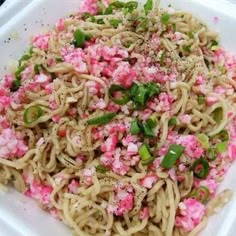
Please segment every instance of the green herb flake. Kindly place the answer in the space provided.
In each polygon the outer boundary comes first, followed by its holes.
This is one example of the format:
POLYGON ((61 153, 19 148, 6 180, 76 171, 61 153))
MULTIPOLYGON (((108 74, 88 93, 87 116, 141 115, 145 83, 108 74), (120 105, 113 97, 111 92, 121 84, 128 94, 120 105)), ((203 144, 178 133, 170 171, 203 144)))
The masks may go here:
POLYGON ((210 43, 210 49, 213 51, 217 50, 219 45, 217 41, 216 40, 212 40, 210 43))
POLYGON ((175 117, 171 117, 173 118, 170 118, 168 122, 168 126, 173 126, 177 125, 177 119, 175 117))
POLYGON ((13 81, 10 89, 11 92, 16 92, 19 88, 21 85, 21 80, 17 80, 17 79, 13 81))
POLYGON ((152 10, 153 6, 153 0, 147 0, 145 4, 144 3, 144 8, 145 14, 147 14, 152 10))
POLYGON ((35 64, 34 67, 34 71, 35 75, 39 74, 40 72, 39 67, 41 66, 39 64, 35 64))
POLYGON ((19 66, 15 72, 15 76, 16 80, 20 80, 21 78, 21 74, 25 69, 27 67, 23 66, 19 66))
POLYGON ((184 45, 182 46, 183 50, 184 51, 190 53, 191 51, 191 46, 189 45, 184 45))
POLYGON ((203 105, 205 102, 205 96, 202 94, 198 95, 198 96, 197 100, 199 105, 203 105))
POLYGON ((104 14, 105 15, 109 15, 113 13, 113 10, 111 6, 109 6, 105 9, 104 14))
POLYGON ((170 15, 166 12, 167 13, 163 13, 160 19, 162 24, 168 24, 169 23, 170 15))
POLYGON ((73 37, 73 42, 72 40, 73 45, 77 48, 79 48, 83 47, 84 44, 86 39, 85 40, 85 36, 84 32, 79 29, 78 29, 74 32, 73 37))
POLYGON ((227 142, 220 142, 222 143, 217 143, 215 147, 216 147, 217 151, 220 153, 224 153, 227 149, 227 142))
POLYGON ((58 57, 54 59, 56 60, 54 61, 59 62, 63 62, 63 59, 58 57))
POLYGON ((117 28, 122 21, 118 19, 112 19, 110 20, 109 21, 110 25, 114 28, 117 28))
POLYGON ((127 8, 127 12, 129 13, 132 13, 136 8, 137 10, 138 4, 138 2, 134 1, 130 1, 126 3, 124 7, 126 10, 127 8))
POLYGON ((190 31, 191 32, 187 32, 189 33, 187 34, 190 39, 193 39, 194 37, 194 32, 190 31))
POLYGON ((116 1, 112 3, 111 2, 110 6, 118 9, 121 8, 123 8, 125 5, 126 4, 120 1, 116 1))
POLYGON ((97 22, 97 24, 105 24, 104 20, 102 19, 98 19, 97 22))
POLYGON ((96 171, 102 174, 105 174, 107 170, 104 166, 100 164, 100 166, 99 164, 96 168, 96 171))
POLYGON ((219 107, 215 109, 213 113, 213 119, 218 123, 220 123, 222 121, 223 117, 223 109, 220 107, 219 107))
POLYGON ((124 46, 124 47, 128 48, 134 43, 131 41, 127 41, 123 44, 124 46))
POLYGON ((91 22, 95 22, 96 21, 94 16, 91 14, 86 12, 82 14, 82 18, 85 22, 88 18, 89 20, 90 18, 91 22))

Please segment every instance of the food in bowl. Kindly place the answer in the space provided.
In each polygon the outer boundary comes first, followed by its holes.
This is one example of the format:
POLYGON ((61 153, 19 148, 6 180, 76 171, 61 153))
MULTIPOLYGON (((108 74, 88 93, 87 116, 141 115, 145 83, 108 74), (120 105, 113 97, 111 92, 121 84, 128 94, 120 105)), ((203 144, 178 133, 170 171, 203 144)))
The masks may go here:
POLYGON ((17 190, 34 199, 46 210, 69 226, 75 235, 196 235, 206 224, 209 216, 220 209, 230 199, 232 192, 227 189, 216 195, 217 187, 236 156, 236 116, 234 90, 236 86, 236 59, 219 45, 218 35, 209 30, 206 25, 188 13, 175 10, 171 6, 166 9, 160 9, 157 1, 147 0, 145 4, 139 7, 137 2, 99 1, 82 1, 80 11, 68 17, 59 19, 54 28, 49 32, 33 36, 30 49, 19 59, 18 66, 13 74, 7 74, 1 82, 0 93, 0 182, 5 185, 12 183, 17 190))

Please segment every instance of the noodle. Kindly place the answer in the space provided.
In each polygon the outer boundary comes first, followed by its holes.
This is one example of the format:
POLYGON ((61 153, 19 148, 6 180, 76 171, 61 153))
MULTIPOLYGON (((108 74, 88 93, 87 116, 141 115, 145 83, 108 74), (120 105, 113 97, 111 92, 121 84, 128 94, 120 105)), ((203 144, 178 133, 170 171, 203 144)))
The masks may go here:
POLYGON ((7 185, 13 185, 15 189, 36 200, 42 208, 58 218, 71 228, 73 235, 82 236, 94 235, 99 236, 176 236, 197 235, 206 225, 209 217, 220 210, 231 198, 233 192, 227 189, 216 195, 216 190, 235 157, 236 144, 236 99, 234 92, 236 85, 236 59, 219 46, 217 35, 189 13, 176 10, 170 7, 163 9, 159 8, 160 1, 147 1, 142 9, 137 8, 136 2, 102 1, 82 1, 80 12, 59 20, 56 25, 49 33, 33 36, 32 47, 19 61, 19 65, 14 74, 6 75, 0 84, 0 189, 7 192, 7 185))

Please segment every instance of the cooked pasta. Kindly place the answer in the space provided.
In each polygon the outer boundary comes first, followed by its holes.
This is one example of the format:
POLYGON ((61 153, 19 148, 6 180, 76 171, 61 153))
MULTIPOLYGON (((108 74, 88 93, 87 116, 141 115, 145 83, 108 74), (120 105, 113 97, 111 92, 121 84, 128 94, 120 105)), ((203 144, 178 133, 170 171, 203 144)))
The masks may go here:
POLYGON ((196 235, 206 226, 208 217, 222 208, 230 199, 233 192, 227 189, 218 194, 217 188, 236 156, 236 112, 234 91, 236 87, 236 59, 219 45, 217 34, 211 31, 204 24, 189 13, 175 10, 170 6, 166 9, 161 9, 158 1, 149 0, 142 6, 138 7, 138 2, 133 2, 83 0, 79 12, 60 19, 49 33, 35 35, 32 39, 31 48, 22 56, 14 73, 5 75, 0 86, 0 188, 11 184, 19 191, 36 200, 40 206, 71 228, 73 235, 119 236, 144 235, 167 236, 196 235))

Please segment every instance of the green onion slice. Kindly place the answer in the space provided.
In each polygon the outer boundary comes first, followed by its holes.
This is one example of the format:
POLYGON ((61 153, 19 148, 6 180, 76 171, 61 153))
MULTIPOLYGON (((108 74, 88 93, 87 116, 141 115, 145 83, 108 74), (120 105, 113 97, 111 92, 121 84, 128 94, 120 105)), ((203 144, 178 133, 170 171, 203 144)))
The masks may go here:
POLYGON ((105 174, 107 170, 104 166, 100 164, 100 166, 99 164, 96 168, 96 171, 102 174, 105 174))
POLYGON ((138 151, 141 161, 141 162, 143 165, 147 165, 151 164, 154 160, 154 157, 151 155, 149 146, 146 144, 142 144, 144 145, 141 145, 138 151))
POLYGON ((220 139, 222 142, 228 141, 229 139, 229 135, 227 130, 224 130, 220 131, 217 135, 216 133, 216 138, 220 139))
POLYGON ((161 90, 160 92, 160 88, 156 83, 152 82, 150 82, 144 85, 146 86, 148 93, 148 97, 152 97, 152 96, 160 94, 161 90))
POLYGON ((85 35, 85 33, 79 29, 78 29, 74 32, 73 37, 73 42, 72 40, 73 45, 77 48, 79 48, 83 47, 84 44, 86 40, 85 35))
POLYGON ((142 106, 142 108, 145 104, 148 98, 148 92, 146 88, 142 85, 138 86, 135 96, 132 99, 134 102, 135 103, 138 105, 142 106))
POLYGON ((219 47, 218 46, 218 42, 214 40, 213 39, 210 43, 210 49, 213 51, 217 50, 219 47))
POLYGON ((204 186, 199 186, 198 188, 194 189, 192 193, 190 195, 191 198, 193 198, 202 203, 205 204, 208 202, 210 194, 210 192, 208 188, 204 186))
POLYGON ((171 117, 173 118, 170 118, 168 122, 168 126, 173 126, 177 125, 177 119, 175 117, 171 117))
POLYGON ((96 20, 94 16, 91 14, 86 12, 82 14, 82 18, 84 21, 88 19, 92 20, 91 21, 91 22, 95 22, 96 20))
POLYGON ((29 53, 24 54, 19 60, 19 66, 21 66, 23 61, 25 61, 29 60, 32 56, 33 52, 33 48, 31 47, 28 52, 29 53))
POLYGON ((198 96, 197 100, 199 105, 203 105, 205 102, 205 96, 202 94, 198 95, 198 96))
POLYGON ((118 19, 112 19, 110 20, 109 21, 110 25, 114 28, 117 28, 122 21, 118 19))
POLYGON ((112 3, 111 2, 110 6, 118 9, 121 8, 123 8, 125 5, 125 3, 120 1, 116 1, 112 3))
POLYGON ((130 131, 131 134, 134 135, 139 134, 141 131, 141 127, 140 129, 141 125, 140 122, 137 120, 135 120, 131 122, 130 131))
POLYGON ((166 12, 167 13, 163 13, 160 19, 162 24, 168 24, 169 23, 170 15, 166 12))
POLYGON ((23 61, 26 61, 30 59, 31 57, 31 55, 27 54, 23 55, 19 60, 19 65, 21 65, 23 61))
POLYGON ((183 50, 184 51, 190 53, 191 51, 191 46, 189 45, 184 45, 182 46, 183 50))
POLYGON ((220 153, 224 153, 227 149, 227 142, 220 142, 222 143, 217 143, 215 147, 216 147, 216 150, 220 153))
POLYGON ((136 1, 130 1, 126 3, 124 7, 128 10, 129 13, 132 13, 136 8, 137 10, 138 4, 138 2, 136 1))
POLYGON ((39 67, 40 69, 40 65, 39 64, 35 64, 34 67, 34 71, 35 75, 39 74, 40 72, 39 67))
POLYGON ((223 109, 220 107, 216 108, 213 112, 213 119, 218 123, 222 121, 223 117, 223 109))
POLYGON ((155 136, 152 128, 150 127, 149 126, 147 123, 144 123, 143 126, 143 132, 145 136, 151 138, 155 136))
POLYGON ((105 24, 104 20, 102 19, 98 19, 97 22, 97 24, 105 24))
POLYGON ((104 15, 108 15, 112 14, 113 10, 111 6, 109 6, 105 9, 104 14, 104 15))
POLYGON ((12 83, 10 90, 12 92, 14 92, 18 90, 21 85, 21 80, 15 79, 12 83))
POLYGON ((34 106, 32 106, 26 109, 23 115, 23 119, 25 124, 27 124, 27 125, 32 123, 39 119, 42 116, 43 112, 42 108, 40 106, 36 105, 34 106))
POLYGON ((209 172, 209 165, 207 161, 202 157, 201 157, 193 163, 192 168, 195 177, 201 179, 205 179, 207 176, 209 172))
POLYGON ((165 57, 165 52, 162 52, 160 58, 160 65, 163 66, 165 57))
POLYGON ((194 32, 193 31, 189 31, 188 34, 187 34, 190 39, 193 39, 194 37, 194 32))
POLYGON ((197 133, 197 137, 196 135, 198 141, 204 149, 208 149, 209 147, 209 137, 206 135, 202 133, 198 134, 197 133))
POLYGON ((147 14, 152 10, 153 6, 153 0, 147 0, 145 4, 144 3, 144 8, 145 14, 147 14))
POLYGON ((138 84, 134 83, 132 83, 131 87, 129 89, 130 96, 133 97, 135 96, 138 89, 138 84))
POLYGON ((171 169, 175 164, 177 160, 182 154, 185 148, 183 146, 175 144, 171 144, 169 147, 169 148, 160 165, 162 165, 160 166, 166 169, 171 169))
POLYGON ((103 125, 109 123, 116 115, 116 113, 109 113, 105 114, 101 116, 89 119, 88 121, 87 119, 87 124, 90 125, 103 125))
POLYGON ((19 66, 15 72, 15 78, 16 80, 20 80, 21 78, 21 73, 24 71, 26 67, 24 66, 19 66))
POLYGON ((208 148, 206 152, 206 158, 210 161, 214 161, 215 160, 217 156, 216 149, 214 148, 208 148))
POLYGON ((63 59, 59 57, 56 57, 55 60, 57 62, 63 62, 63 59))
POLYGON ((112 101, 117 104, 119 105, 123 105, 127 103, 128 101, 129 103, 129 96, 127 90, 123 87, 119 85, 113 84, 112 84, 109 89, 109 95, 112 101), (118 93, 118 96, 121 96, 117 98, 116 96, 118 93))
POLYGON ((146 121, 146 124, 151 128, 155 128, 157 125, 157 118, 155 114, 151 115, 146 121))

